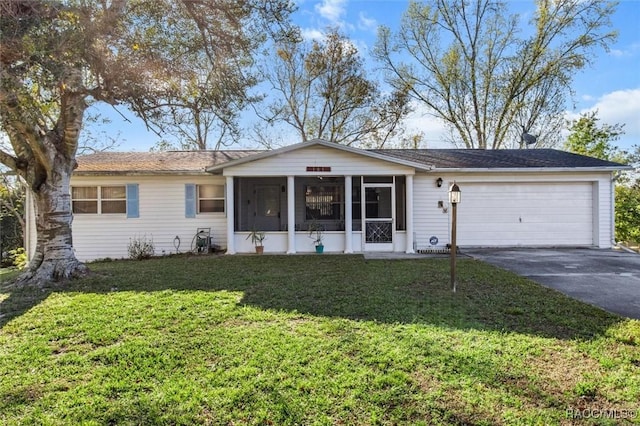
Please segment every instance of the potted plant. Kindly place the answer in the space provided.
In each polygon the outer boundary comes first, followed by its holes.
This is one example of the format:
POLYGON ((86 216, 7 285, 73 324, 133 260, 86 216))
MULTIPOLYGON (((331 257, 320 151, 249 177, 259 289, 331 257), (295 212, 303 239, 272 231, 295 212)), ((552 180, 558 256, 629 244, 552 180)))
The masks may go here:
POLYGON ((252 230, 248 236, 247 235, 247 239, 251 239, 251 242, 254 244, 255 248, 257 254, 262 254, 264 250, 263 242, 266 237, 266 236, 265 232, 256 230, 252 230))
POLYGON ((309 237, 314 240, 315 249, 316 253, 323 253, 324 248, 323 241, 323 234, 324 230, 322 226, 316 223, 312 223, 309 227, 309 237))

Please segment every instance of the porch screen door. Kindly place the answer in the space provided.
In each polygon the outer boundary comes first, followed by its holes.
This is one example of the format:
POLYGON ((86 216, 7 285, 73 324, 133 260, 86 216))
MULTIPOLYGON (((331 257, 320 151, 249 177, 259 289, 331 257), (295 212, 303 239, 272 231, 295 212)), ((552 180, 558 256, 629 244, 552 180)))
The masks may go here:
POLYGON ((395 197, 393 184, 364 184, 362 206, 364 249, 366 251, 393 251, 393 243, 395 231, 395 197))
POLYGON ((280 217, 281 189, 280 185, 257 185, 255 188, 255 198, 254 225, 255 229, 263 231, 280 231, 280 217))

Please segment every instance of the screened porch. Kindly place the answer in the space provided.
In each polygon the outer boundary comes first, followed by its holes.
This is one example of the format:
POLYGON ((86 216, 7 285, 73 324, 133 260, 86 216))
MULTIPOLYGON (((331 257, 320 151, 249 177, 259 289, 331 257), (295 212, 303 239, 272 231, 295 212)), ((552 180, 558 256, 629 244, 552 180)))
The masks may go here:
MULTIPOLYGON (((241 237, 254 230, 265 231, 272 251, 285 251, 289 253, 300 251, 308 251, 312 249, 309 233, 312 229, 322 229, 327 252, 351 252, 350 245, 357 251, 367 250, 393 250, 393 243, 398 243, 399 233, 406 231, 406 176, 302 176, 298 177, 233 177, 234 235, 241 237), (289 233, 289 226, 293 226, 293 233, 289 233)), ((242 247, 246 246, 239 237, 235 239, 242 247)))

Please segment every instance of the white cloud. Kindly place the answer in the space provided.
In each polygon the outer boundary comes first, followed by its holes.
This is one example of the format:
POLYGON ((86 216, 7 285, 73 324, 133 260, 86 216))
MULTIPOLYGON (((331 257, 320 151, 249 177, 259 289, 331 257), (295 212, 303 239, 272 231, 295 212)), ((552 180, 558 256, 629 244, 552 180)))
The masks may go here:
POLYGON ((600 96, 593 105, 578 112, 567 112, 566 117, 569 120, 577 119, 582 114, 597 110, 598 112, 597 116, 600 120, 600 124, 625 124, 624 129, 625 133, 618 142, 621 147, 628 148, 635 144, 640 143, 640 88, 619 90, 600 96))
POLYGON ((301 30, 301 34, 304 40, 310 40, 319 41, 324 39, 325 35, 322 31, 317 29, 311 28, 306 28, 301 30))
POLYGON ((316 4, 315 7, 316 12, 322 17, 329 21, 333 25, 342 26, 342 18, 346 12, 346 0, 324 0, 321 2, 316 4))
POLYGON ((378 25, 377 21, 373 18, 371 18, 367 17, 366 13, 361 11, 359 14, 358 19, 358 23, 357 25, 359 29, 364 30, 374 30, 376 29, 378 25))
POLYGON ((302 36, 305 40, 311 40, 318 41, 324 39, 327 27, 334 27, 340 29, 353 28, 353 25, 348 23, 343 19, 346 14, 347 0, 323 0, 314 4, 314 9, 315 13, 306 8, 302 13, 308 16, 312 27, 304 28, 301 30, 302 36), (323 26, 326 29, 318 29, 323 26))
POLYGON ((636 42, 622 49, 611 49, 609 53, 611 56, 618 57, 631 57, 633 56, 640 51, 640 43, 636 42))
POLYGON ((425 105, 417 101, 413 100, 411 106, 415 109, 407 117, 404 122, 406 127, 405 137, 416 133, 423 135, 423 142, 420 148, 428 148, 432 149, 443 148, 455 148, 451 144, 446 141, 449 132, 443 121, 426 112, 427 110, 425 105))

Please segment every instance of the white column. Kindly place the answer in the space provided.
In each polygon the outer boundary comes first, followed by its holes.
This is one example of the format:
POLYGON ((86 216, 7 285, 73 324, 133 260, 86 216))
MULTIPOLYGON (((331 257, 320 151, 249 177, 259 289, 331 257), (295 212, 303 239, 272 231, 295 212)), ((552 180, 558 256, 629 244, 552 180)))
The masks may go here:
POLYGON ((234 178, 231 176, 226 176, 226 208, 227 230, 227 249, 226 254, 235 254, 235 237, 234 220, 235 216, 234 207, 234 178))
POLYGON ((295 176, 287 176, 287 217, 288 243, 287 254, 292 254, 296 253, 295 234, 295 176))
POLYGON ((414 225, 413 188, 413 175, 406 175, 406 203, 405 207, 406 223, 406 253, 414 253, 414 225))
POLYGON ((353 253, 352 242, 352 219, 353 215, 352 196, 352 176, 345 176, 345 241, 344 239, 345 246, 344 253, 353 253))

